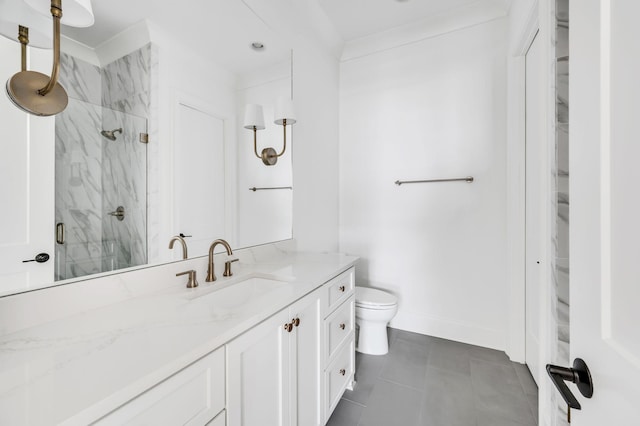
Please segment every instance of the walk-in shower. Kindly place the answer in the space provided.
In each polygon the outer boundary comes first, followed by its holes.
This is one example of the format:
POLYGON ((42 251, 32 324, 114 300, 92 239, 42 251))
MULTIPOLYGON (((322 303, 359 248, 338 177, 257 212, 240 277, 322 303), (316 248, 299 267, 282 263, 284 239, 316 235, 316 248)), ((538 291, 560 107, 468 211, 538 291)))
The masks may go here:
POLYGON ((139 135, 147 132, 147 119, 69 96, 69 104, 66 110, 56 116, 56 225, 67 230, 64 242, 56 244, 55 280, 61 280, 121 269, 147 263, 147 205, 147 145, 139 142, 139 135))

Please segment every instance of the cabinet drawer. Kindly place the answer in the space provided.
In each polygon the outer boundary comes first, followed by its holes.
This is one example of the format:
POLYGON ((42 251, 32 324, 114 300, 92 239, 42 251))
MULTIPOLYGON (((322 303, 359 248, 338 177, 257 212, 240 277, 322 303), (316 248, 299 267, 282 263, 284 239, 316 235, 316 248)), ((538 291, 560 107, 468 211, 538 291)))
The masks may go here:
POLYGON ((354 268, 351 268, 333 279, 327 283, 329 295, 328 299, 329 303, 327 312, 330 313, 345 300, 354 291, 354 268))
POLYGON ((224 348, 220 348, 145 392, 95 423, 99 425, 157 425, 161 424, 182 425, 203 425, 225 408, 225 369, 224 348))
POLYGON ((332 359, 340 347, 340 345, 353 335, 354 326, 355 300, 353 296, 351 296, 325 320, 324 324, 325 342, 325 352, 326 360, 332 359))
POLYGON ((338 355, 325 371, 324 375, 326 387, 325 392, 326 397, 325 402, 325 419, 329 419, 333 411, 340 400, 349 382, 353 380, 355 355, 354 348, 354 339, 352 338, 350 342, 343 346, 338 355))

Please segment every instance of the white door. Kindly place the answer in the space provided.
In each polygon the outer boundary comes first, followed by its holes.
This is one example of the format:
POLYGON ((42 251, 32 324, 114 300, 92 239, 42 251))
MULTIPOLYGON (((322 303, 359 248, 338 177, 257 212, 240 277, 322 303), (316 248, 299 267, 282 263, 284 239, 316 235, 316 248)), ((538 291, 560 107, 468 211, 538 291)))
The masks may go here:
POLYGON ((291 424, 310 426, 321 425, 321 384, 320 379, 321 369, 321 349, 320 345, 321 333, 320 289, 314 293, 302 299, 291 306, 290 311, 292 318, 299 320, 298 325, 294 330, 291 348, 292 352, 291 359, 297 361, 291 364, 294 369, 291 374, 292 418, 291 424))
MULTIPOLYGON (((0 295, 39 287, 44 283, 52 283, 54 276, 54 130, 55 124, 54 117, 36 117, 21 111, 11 103, 3 92, 0 96, 0 198, 1 202, 0 225, 0 295), (34 259, 38 253, 47 253, 52 257, 45 263, 32 262, 23 263, 24 260, 34 259)), ((0 81, 2 85, 20 69, 20 45, 0 36, 0 81)), ((30 67, 50 72, 50 52, 47 56, 37 49, 30 51, 30 67)))
POLYGON ((640 136, 640 27, 637 20, 640 15, 640 3, 636 0, 581 0, 572 2, 570 11, 571 35, 570 123, 571 247, 571 355, 585 360, 591 371, 594 385, 593 399, 585 399, 570 385, 583 409, 572 411, 572 424, 579 426, 630 425, 640 422, 640 192, 640 136))
POLYGON ((537 35, 532 42, 526 55, 526 87, 525 91, 526 101, 526 184, 525 191, 526 217, 525 221, 526 225, 525 275, 526 283, 526 326, 525 357, 526 363, 534 379, 538 383, 540 375, 539 365, 540 331, 539 321, 540 317, 540 267, 539 263, 541 246, 541 208, 545 205, 542 201, 541 170, 541 154, 544 147, 544 141, 541 137, 541 112, 543 89, 540 68, 540 39, 537 35))
MULTIPOLYGON (((174 148, 174 233, 189 235, 188 241, 189 257, 201 256, 206 254, 211 243, 218 238, 232 239, 225 232, 226 214, 225 175, 224 131, 225 125, 224 120, 189 102, 178 102, 174 148)), ((179 260, 182 251, 174 249, 174 258, 179 260)))

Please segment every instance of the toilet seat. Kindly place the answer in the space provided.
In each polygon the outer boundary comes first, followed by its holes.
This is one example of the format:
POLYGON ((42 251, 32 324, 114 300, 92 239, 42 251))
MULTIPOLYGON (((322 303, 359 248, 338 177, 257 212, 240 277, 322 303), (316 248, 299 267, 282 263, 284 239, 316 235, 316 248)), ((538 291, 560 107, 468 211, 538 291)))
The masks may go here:
POLYGON ((371 288, 356 286, 355 291, 356 306, 368 309, 389 309, 397 305, 397 297, 394 296, 384 291, 371 288))

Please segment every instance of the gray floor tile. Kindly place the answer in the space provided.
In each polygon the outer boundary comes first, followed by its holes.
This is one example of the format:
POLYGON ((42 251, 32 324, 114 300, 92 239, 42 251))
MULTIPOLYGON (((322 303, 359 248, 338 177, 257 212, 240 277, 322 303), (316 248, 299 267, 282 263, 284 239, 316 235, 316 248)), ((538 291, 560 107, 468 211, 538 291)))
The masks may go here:
POLYGON ((382 370, 387 360, 387 356, 365 355, 367 354, 356 353, 356 371, 355 375, 356 383, 355 389, 352 391, 347 390, 342 398, 364 405, 367 405, 369 397, 377 380, 380 376, 382 370))
POLYGON ((474 395, 475 406, 479 413, 491 418, 512 420, 528 424, 535 422, 530 408, 528 399, 523 390, 513 366, 509 365, 504 365, 472 359, 471 364, 471 376, 474 395))
POLYGON ((381 373, 381 378, 396 383, 411 387, 417 390, 422 390, 425 383, 425 379, 428 355, 428 349, 422 344, 401 339, 398 337, 387 355, 388 359, 381 373))
POLYGON ((470 360, 468 348, 459 344, 453 344, 452 342, 444 341, 446 342, 439 341, 430 349, 428 361, 428 366, 457 374, 463 375, 469 377, 470 375, 470 360))
POLYGON ((406 426, 423 425, 434 426, 533 426, 537 424, 537 389, 525 365, 509 362, 504 353, 452 341, 390 329, 390 352, 384 356, 373 356, 357 354, 356 377, 358 384, 354 392, 347 391, 338 406, 330 424, 344 426, 399 425, 406 426))
POLYGON ((476 413, 470 376, 463 376, 455 373, 428 367, 425 395, 421 412, 419 426, 474 426, 476 422, 476 413))
POLYGON ((471 358, 487 361, 494 362, 510 366, 511 362, 505 352, 492 349, 475 346, 471 345, 469 352, 471 358))
POLYGON ((528 402, 529 402, 529 406, 531 410, 533 418, 534 419, 536 424, 538 424, 538 396, 536 396, 526 395, 528 402))
POLYGON ((392 334, 395 334, 395 341, 400 341, 413 344, 424 348, 428 350, 433 343, 438 340, 442 340, 432 337, 417 333, 402 331, 397 331, 392 334))
POLYGON ((535 426, 538 424, 532 420, 534 419, 528 418, 524 418, 520 420, 516 420, 497 416, 493 413, 482 412, 478 412, 477 417, 477 426, 535 426))
POLYGON ((422 400, 424 396, 423 392, 408 388, 404 386, 389 382, 381 379, 374 387, 367 406, 363 411, 359 426, 388 426, 393 425, 416 426, 418 422, 422 400))
POLYGON ((390 346, 395 340, 398 336, 400 334, 406 333, 406 332, 396 329, 387 326, 388 342, 390 346))
POLYGON ((527 425, 536 423, 530 408, 529 403, 525 396, 511 393, 484 393, 478 394, 474 394, 475 405, 477 412, 490 418, 510 420, 520 422, 527 425))
POLYGON ((502 393, 511 393, 524 394, 520 381, 514 368, 512 365, 502 365, 490 362, 483 361, 471 358, 470 363, 472 380, 474 387, 474 391, 477 393, 484 390, 490 390, 502 393))
POLYGON ((514 363, 513 365, 515 369, 521 384, 526 395, 536 396, 537 398, 538 392, 538 388, 528 368, 525 364, 514 363))
POLYGON ((355 426, 358 424, 364 408, 362 405, 356 404, 345 400, 341 400, 336 407, 332 415, 327 423, 327 426, 355 426))

